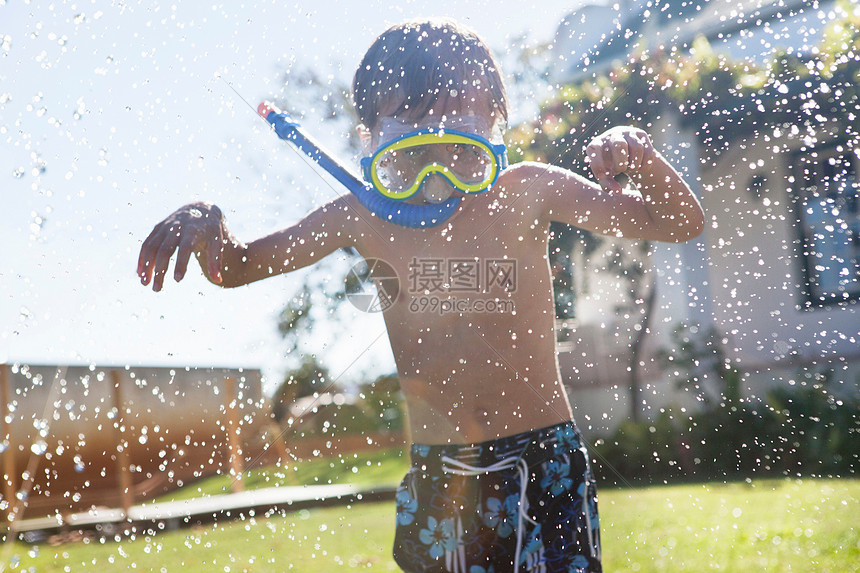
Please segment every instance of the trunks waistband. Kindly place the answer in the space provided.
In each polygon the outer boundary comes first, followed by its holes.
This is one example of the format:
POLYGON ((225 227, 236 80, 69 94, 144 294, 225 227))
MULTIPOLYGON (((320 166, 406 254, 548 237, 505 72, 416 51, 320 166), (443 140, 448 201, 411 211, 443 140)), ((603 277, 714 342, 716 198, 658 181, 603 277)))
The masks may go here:
POLYGON ((471 444, 450 444, 434 445, 412 444, 410 450, 412 466, 434 475, 444 465, 443 457, 474 466, 488 467, 513 456, 523 456, 530 465, 552 455, 554 445, 557 443, 559 434, 565 431, 567 441, 570 442, 572 436, 581 446, 581 437, 575 424, 572 420, 551 426, 497 439, 471 444))

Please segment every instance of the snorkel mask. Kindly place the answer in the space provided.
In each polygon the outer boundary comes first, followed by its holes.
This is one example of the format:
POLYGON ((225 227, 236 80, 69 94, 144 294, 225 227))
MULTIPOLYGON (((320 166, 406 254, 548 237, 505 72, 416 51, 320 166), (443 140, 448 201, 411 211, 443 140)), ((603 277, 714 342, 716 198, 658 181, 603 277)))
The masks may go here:
POLYGON ((361 162, 367 182, 361 181, 304 132, 299 125, 269 102, 263 102, 258 107, 258 113, 270 123, 279 137, 292 143, 354 194, 360 203, 374 215, 392 223, 411 228, 425 228, 438 226, 452 216, 460 204, 462 196, 451 196, 439 203, 419 204, 405 203, 404 199, 414 196, 432 175, 441 176, 455 189, 469 195, 486 191, 495 182, 501 170, 508 166, 504 145, 492 143, 480 135, 452 129, 425 128, 392 135, 396 128, 383 126, 382 133, 386 143, 361 162))
POLYGON ((425 127, 413 126, 391 119, 382 120, 380 140, 388 140, 371 155, 360 160, 365 181, 370 182, 379 193, 388 198, 396 200, 404 200, 415 196, 433 175, 445 180, 452 188, 465 194, 476 194, 486 191, 494 184, 500 172, 507 167, 506 147, 502 144, 494 144, 478 133, 490 131, 474 116, 455 117, 443 125, 425 127))

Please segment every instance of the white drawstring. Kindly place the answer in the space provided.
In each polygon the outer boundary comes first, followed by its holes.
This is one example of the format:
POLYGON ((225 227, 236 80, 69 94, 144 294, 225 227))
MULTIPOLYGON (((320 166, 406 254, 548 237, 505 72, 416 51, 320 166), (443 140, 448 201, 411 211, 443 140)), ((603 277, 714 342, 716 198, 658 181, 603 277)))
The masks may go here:
POLYGON ((523 518, 536 525, 538 523, 526 514, 526 496, 528 477, 528 464, 520 456, 507 458, 486 467, 473 466, 444 455, 441 459, 443 463, 442 469, 447 473, 466 476, 476 476, 485 473, 491 473, 516 467, 520 478, 520 501, 517 524, 517 540, 514 565, 514 573, 518 572, 520 559, 523 531, 523 518))
POLYGON ((473 466, 447 456, 442 456, 441 461, 445 464, 449 464, 456 467, 443 465, 443 471, 457 475, 476 476, 485 473, 490 473, 513 468, 520 461, 520 457, 509 457, 486 467, 473 466))

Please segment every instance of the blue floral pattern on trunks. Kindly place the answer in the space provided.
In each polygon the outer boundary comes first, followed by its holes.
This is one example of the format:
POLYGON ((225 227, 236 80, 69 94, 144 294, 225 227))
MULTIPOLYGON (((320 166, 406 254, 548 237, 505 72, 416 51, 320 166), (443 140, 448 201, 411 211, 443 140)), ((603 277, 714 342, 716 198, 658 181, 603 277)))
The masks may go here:
POLYGON ((601 573, 597 502, 593 478, 585 449, 573 422, 479 444, 434 446, 412 445, 412 467, 398 489, 394 556, 398 565, 406 572, 492 573, 520 572, 573 573, 601 573), (461 475, 451 470, 450 460, 476 470, 469 475, 461 475), (524 497, 521 490, 523 474, 527 480, 524 497), (493 466, 493 471, 482 470, 493 466))
POLYGON ((568 573, 588 573, 588 569, 589 565, 588 559, 581 555, 578 555, 573 558, 568 569, 568 573))
POLYGON ((429 553, 430 557, 437 559, 443 555, 447 551, 451 551, 457 547, 457 540, 454 534, 454 521, 450 518, 442 519, 438 521, 430 515, 427 519, 427 529, 420 529, 419 538, 423 544, 429 545, 429 553))
POLYGON ((570 470, 570 466, 562 461, 558 460, 552 460, 546 464, 545 472, 545 476, 541 482, 541 487, 550 491, 554 495, 558 495, 570 489, 573 484, 573 479, 569 478, 570 470))
POLYGON ((507 538, 514 530, 517 526, 517 521, 519 517, 519 508, 520 500, 518 495, 510 495, 503 502, 497 498, 491 497, 486 500, 487 511, 484 514, 484 523, 489 527, 495 529, 498 536, 502 538, 507 538))
POLYGON ((413 499, 407 490, 399 490, 396 496, 397 518, 397 525, 410 525, 414 520, 414 515, 418 508, 418 504, 417 500, 413 499))
POLYGON ((555 447, 557 452, 562 452, 566 450, 570 450, 577 449, 581 447, 580 439, 575 427, 569 426, 564 426, 557 429, 555 435, 556 442, 555 447))
POLYGON ((529 535, 524 542, 520 559, 520 564, 522 565, 530 559, 530 557, 538 553, 542 548, 541 527, 539 524, 534 526, 529 535))

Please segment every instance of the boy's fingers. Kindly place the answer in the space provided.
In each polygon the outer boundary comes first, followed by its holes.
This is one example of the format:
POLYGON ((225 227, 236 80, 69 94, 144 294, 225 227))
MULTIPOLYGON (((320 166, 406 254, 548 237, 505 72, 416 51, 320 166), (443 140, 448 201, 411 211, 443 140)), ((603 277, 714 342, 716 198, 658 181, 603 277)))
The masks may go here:
POLYGON ((627 169, 630 154, 628 141, 622 136, 614 136, 608 143, 608 153, 611 159, 613 170, 616 173, 624 171, 627 169))
POLYGON ((165 241, 160 246, 156 255, 153 267, 153 291, 160 291, 163 285, 164 278, 168 268, 171 257, 176 248, 176 241, 171 237, 167 237, 165 241))
POLYGON ((606 161, 601 153, 597 152, 590 155, 590 167, 595 178, 600 186, 606 191, 611 192, 620 190, 620 185, 613 177, 614 174, 610 167, 609 162, 606 161))
POLYGON ((139 255, 137 266, 137 273, 142 279, 146 279, 147 272, 152 261, 152 257, 153 243, 155 243, 155 238, 160 230, 160 225, 157 225, 149 234, 142 244, 139 255))
POLYGON ((587 156, 589 165, 590 168, 597 178, 600 178, 603 173, 607 172, 606 161, 605 163, 601 148, 596 146, 594 147, 589 147, 587 156))
POLYGON ((139 253, 139 257, 137 263, 137 274, 140 278, 144 278, 144 271, 146 268, 148 260, 148 252, 146 240, 142 245, 139 253))
POLYGON ((138 265, 138 274, 143 285, 147 285, 151 281, 156 258, 158 251, 158 247, 164 239, 161 226, 157 226, 143 243, 139 256, 138 265))
POLYGON ((142 284, 146 285, 149 281, 150 276, 149 271, 150 263, 152 259, 152 255, 150 254, 149 249, 145 244, 141 249, 139 256, 137 268, 137 274, 140 279, 142 284))
POLYGON ((642 134, 643 149, 642 168, 652 164, 654 158, 656 153, 656 149, 654 147, 649 135, 646 133, 642 134))
POLYGON ((615 175, 627 171, 629 156, 628 144, 624 136, 608 135, 592 142, 588 147, 587 151, 590 167, 596 180, 604 191, 610 193, 619 193, 623 191, 622 185, 614 179, 615 175))
POLYGON ((179 281, 184 278, 192 251, 192 239, 186 235, 181 238, 179 245, 175 267, 174 274, 174 280, 179 281))
POLYGON ((638 171, 641 167, 644 154, 644 144, 640 139, 634 136, 628 136, 627 139, 629 154, 627 168, 631 171, 638 171))
POLYGON ((219 224, 218 231, 208 246, 207 253, 207 261, 209 269, 209 275, 215 283, 219 283, 222 281, 221 272, 221 261, 223 249, 223 233, 219 224))

